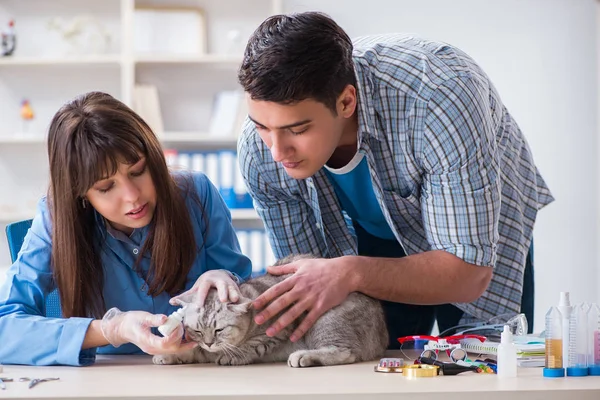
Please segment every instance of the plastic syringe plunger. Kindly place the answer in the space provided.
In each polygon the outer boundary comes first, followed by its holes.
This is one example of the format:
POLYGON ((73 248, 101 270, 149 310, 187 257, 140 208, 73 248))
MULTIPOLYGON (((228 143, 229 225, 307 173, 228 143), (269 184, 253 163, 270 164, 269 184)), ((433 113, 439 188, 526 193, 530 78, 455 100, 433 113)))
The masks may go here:
POLYGON ((560 292, 560 297, 559 304, 558 308, 562 316, 562 352, 563 368, 567 364, 569 357, 569 347, 570 339, 569 341, 570 331, 570 317, 572 310, 570 299, 570 292, 560 292))
POLYGON ((185 308, 180 308, 169 316, 165 324, 158 327, 158 331, 165 337, 169 335, 182 323, 184 316, 185 308))
POLYGON ((545 367, 542 374, 546 377, 563 377, 565 372, 563 366, 563 329, 562 325, 563 319, 561 313, 557 307, 551 307, 547 313, 545 319, 545 367))
POLYGON ((588 352, 588 314, 589 306, 582 304, 577 306, 573 307, 570 317, 569 326, 569 357, 566 361, 567 371, 566 369, 567 376, 588 376, 588 370, 587 362, 588 352))

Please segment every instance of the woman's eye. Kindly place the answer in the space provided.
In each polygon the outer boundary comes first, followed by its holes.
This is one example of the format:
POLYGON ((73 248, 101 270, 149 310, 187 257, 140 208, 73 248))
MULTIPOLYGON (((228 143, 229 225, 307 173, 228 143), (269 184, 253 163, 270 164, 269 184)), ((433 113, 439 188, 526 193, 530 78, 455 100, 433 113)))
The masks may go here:
POLYGON ((110 186, 103 188, 98 188, 97 190, 102 193, 106 193, 107 192, 111 189, 112 189, 113 185, 112 183, 110 186))
POLYGON ((132 176, 138 177, 136 176, 140 176, 146 171, 146 167, 144 164, 144 167, 139 171, 134 172, 130 173, 132 174, 132 176))

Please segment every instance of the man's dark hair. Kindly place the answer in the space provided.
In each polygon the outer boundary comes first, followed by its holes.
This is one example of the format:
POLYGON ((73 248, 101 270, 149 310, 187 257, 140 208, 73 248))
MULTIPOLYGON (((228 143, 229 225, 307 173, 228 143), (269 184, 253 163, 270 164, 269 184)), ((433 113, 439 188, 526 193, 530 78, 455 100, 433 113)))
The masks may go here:
POLYGON ((325 14, 316 11, 286 15, 275 15, 264 21, 251 36, 246 47, 243 61, 238 73, 238 80, 253 100, 290 104, 309 99, 319 101, 336 113, 336 99, 348 84, 356 85, 352 56, 353 44, 344 30, 325 14))

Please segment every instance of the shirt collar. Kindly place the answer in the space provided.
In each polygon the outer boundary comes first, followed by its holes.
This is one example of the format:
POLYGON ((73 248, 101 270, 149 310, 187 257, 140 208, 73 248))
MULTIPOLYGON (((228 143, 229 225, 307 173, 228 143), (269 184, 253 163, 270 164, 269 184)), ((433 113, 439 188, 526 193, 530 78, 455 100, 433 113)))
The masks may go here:
POLYGON ((359 149, 364 147, 364 143, 368 140, 369 137, 373 137, 379 141, 381 138, 381 134, 376 128, 375 108, 372 99, 373 96, 370 85, 368 83, 360 61, 355 59, 354 63, 357 94, 358 129, 358 145, 359 149))

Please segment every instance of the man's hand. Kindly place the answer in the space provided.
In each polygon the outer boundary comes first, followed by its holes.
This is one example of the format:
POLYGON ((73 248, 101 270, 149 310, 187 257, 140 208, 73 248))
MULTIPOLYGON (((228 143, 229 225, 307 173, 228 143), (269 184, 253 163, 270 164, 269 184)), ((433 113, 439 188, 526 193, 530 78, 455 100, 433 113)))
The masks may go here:
POLYGON ((298 318, 306 311, 308 314, 290 337, 291 341, 295 342, 305 334, 324 312, 342 303, 353 290, 351 270, 347 262, 349 257, 342 257, 331 259, 302 259, 286 265, 267 268, 268 273, 275 275, 294 274, 266 291, 253 302, 254 309, 260 310, 269 303, 268 307, 255 317, 255 323, 261 324, 293 305, 287 312, 280 316, 278 320, 269 327, 266 332, 268 336, 275 336, 284 328, 298 318))

